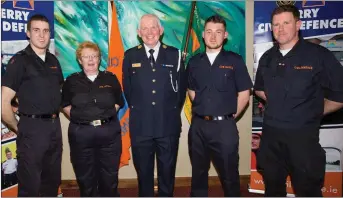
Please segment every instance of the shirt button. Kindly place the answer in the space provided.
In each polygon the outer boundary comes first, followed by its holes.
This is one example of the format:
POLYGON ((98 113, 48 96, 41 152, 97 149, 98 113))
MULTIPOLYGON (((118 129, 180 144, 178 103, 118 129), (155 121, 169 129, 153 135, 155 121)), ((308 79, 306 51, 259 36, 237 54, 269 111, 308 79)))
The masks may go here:
POLYGON ((156 82, 155 78, 154 80, 153 78, 152 82, 156 82))
POLYGON ((152 105, 155 105, 157 103, 153 102, 152 101, 152 105))
POLYGON ((153 72, 157 71, 155 70, 157 69, 152 69, 153 72))
POLYGON ((154 90, 151 92, 154 94, 157 92, 154 90))

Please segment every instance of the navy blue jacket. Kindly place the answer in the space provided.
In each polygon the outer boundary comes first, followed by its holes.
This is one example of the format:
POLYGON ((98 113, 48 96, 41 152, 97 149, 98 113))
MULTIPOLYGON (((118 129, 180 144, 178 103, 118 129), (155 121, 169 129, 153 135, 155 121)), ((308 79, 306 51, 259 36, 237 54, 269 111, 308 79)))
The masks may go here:
POLYGON ((178 49, 164 44, 161 44, 155 66, 151 68, 144 46, 140 45, 126 51, 123 63, 123 83, 124 93, 130 109, 130 136, 136 136, 165 137, 163 136, 179 135, 181 131, 181 118, 180 116, 184 101, 186 92, 186 78, 184 65, 181 59, 180 54, 178 49))
POLYGON ((267 97, 266 108, 264 118, 264 123, 268 125, 280 128, 287 128, 318 127, 323 116, 324 102, 324 97, 330 100, 338 102, 343 102, 343 68, 339 62, 329 50, 319 45, 308 42, 301 38, 294 47, 284 56, 280 53, 278 45, 273 47, 263 54, 259 62, 254 89, 258 91, 264 91, 267 97))

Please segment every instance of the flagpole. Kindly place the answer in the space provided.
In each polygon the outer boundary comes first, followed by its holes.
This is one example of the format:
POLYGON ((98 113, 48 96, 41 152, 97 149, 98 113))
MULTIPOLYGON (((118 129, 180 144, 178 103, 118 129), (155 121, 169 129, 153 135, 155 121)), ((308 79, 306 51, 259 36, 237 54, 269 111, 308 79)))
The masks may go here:
POLYGON ((186 41, 185 46, 183 50, 183 54, 182 55, 183 61, 185 61, 187 56, 188 43, 191 31, 191 29, 193 21, 194 12, 196 4, 196 1, 192 1, 190 16, 188 25, 187 30, 186 41))

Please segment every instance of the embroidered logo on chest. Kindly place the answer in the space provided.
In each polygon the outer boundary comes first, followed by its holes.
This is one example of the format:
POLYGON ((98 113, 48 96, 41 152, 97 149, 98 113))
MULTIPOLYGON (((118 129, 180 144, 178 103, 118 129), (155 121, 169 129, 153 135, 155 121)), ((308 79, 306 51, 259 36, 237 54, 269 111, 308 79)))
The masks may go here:
POLYGON ((229 69, 233 70, 234 69, 233 66, 226 66, 222 65, 218 67, 221 69, 229 69))

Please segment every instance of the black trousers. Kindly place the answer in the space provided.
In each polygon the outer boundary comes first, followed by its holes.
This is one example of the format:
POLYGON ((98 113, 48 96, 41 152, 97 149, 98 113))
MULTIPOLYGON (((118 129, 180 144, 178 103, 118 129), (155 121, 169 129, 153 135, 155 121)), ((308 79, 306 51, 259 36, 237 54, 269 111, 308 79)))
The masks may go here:
POLYGON ((39 196, 50 197, 58 196, 58 189, 61 182, 61 170, 62 148, 62 140, 61 127, 59 118, 55 119, 37 119, 21 116, 18 126, 17 149, 17 154, 18 166, 17 170, 18 184, 18 197, 35 197, 39 196))
POLYGON ((240 196, 240 184, 238 168, 239 155, 238 152, 239 138, 235 120, 235 119, 215 121, 207 121, 195 116, 193 116, 191 125, 188 137, 189 153, 192 166, 192 173, 191 196, 198 197, 208 197, 208 173, 211 159, 218 173, 224 193, 224 197, 235 196, 240 196))
POLYGON ((257 164, 260 166, 265 186, 265 196, 286 196, 286 179, 288 175, 290 175, 292 185, 296 195, 302 197, 317 196, 322 196, 321 188, 323 187, 325 172, 325 167, 326 159, 325 152, 319 143, 319 128, 311 127, 289 130, 281 129, 264 125, 260 145, 260 149, 257 156, 257 164))
POLYGON ((10 174, 4 174, 3 180, 4 182, 4 186, 2 187, 6 188, 9 187, 18 183, 17 178, 17 173, 16 171, 10 174))
POLYGON ((169 197, 173 196, 175 177, 175 173, 177 157, 179 141, 179 136, 170 136, 157 138, 147 137, 141 137, 131 136, 131 140, 133 160, 135 168, 137 172, 139 188, 139 196, 144 197, 154 197, 154 160, 156 154, 157 162, 158 186, 158 197, 169 197))
POLYGON ((68 133, 70 149, 71 160, 79 187, 81 197, 94 197, 98 196, 107 197, 116 197, 120 195, 117 190, 118 184, 118 172, 122 148, 121 135, 121 130, 119 121, 115 119, 109 123, 99 126, 81 125, 75 124, 71 122, 69 126, 68 133))

